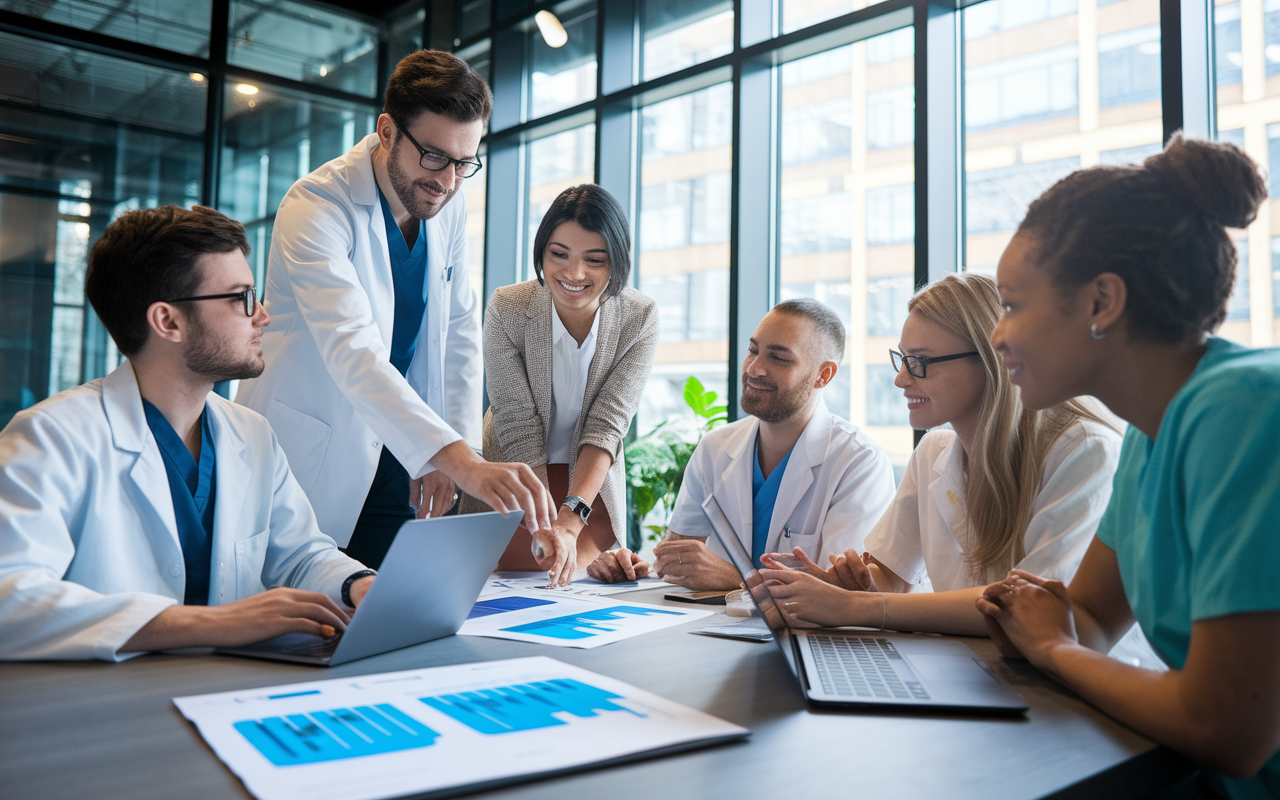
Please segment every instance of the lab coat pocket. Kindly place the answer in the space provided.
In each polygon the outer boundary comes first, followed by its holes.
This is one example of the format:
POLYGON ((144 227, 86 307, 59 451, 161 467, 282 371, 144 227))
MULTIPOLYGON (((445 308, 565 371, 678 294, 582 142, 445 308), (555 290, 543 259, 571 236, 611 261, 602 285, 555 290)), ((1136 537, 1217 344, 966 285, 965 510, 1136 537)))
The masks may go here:
POLYGON ((235 542, 236 577, 237 599, 242 599, 262 592, 266 590, 263 574, 270 533, 269 529, 235 542))
POLYGON ((331 427, 322 421, 285 405, 277 400, 273 400, 268 409, 267 417, 283 450, 288 456, 290 468, 303 491, 310 494, 319 475, 331 433, 331 427))

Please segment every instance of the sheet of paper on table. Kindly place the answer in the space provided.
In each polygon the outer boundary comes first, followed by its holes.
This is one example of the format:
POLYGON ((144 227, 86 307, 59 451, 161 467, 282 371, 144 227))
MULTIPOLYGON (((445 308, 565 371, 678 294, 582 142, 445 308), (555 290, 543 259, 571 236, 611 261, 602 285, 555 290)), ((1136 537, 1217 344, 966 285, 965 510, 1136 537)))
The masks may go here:
POLYGON ((589 649, 712 615, 711 611, 625 602, 599 597, 564 595, 548 591, 509 591, 481 597, 458 632, 459 635, 483 636, 575 648, 589 649))
POLYGON ((218 756, 259 800, 369 800, 431 793, 453 794, 584 768, 589 765, 705 746, 749 735, 748 730, 618 681, 544 656, 360 676, 179 698, 173 701, 218 756))
POLYGON ((670 585, 655 577, 648 577, 634 581, 609 584, 600 582, 587 576, 586 570, 577 570, 574 574, 571 585, 565 588, 550 588, 546 572, 497 572, 490 575, 480 595, 481 598, 513 590, 535 590, 550 591, 563 595, 590 597, 591 596, 604 596, 652 588, 666 587, 670 585))

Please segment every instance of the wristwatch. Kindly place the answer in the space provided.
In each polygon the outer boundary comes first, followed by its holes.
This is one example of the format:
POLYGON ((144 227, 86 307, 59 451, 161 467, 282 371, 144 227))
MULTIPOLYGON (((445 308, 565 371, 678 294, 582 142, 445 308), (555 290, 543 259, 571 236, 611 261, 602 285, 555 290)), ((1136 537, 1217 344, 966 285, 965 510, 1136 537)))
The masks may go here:
POLYGON ((378 575, 376 571, 369 569, 364 569, 351 574, 346 579, 342 585, 340 596, 343 603, 348 607, 354 608, 355 604, 350 596, 350 590, 355 581, 365 577, 378 575))
POLYGON ((585 502, 582 497, 574 496, 567 496, 563 502, 562 505, 568 508, 579 516, 585 525, 587 522, 592 510, 590 505, 585 502))

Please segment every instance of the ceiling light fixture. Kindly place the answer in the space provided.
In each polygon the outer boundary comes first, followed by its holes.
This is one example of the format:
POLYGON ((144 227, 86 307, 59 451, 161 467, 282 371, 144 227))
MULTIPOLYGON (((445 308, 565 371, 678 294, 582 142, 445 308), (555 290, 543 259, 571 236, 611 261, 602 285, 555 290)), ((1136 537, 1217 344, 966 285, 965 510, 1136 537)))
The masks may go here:
POLYGON ((535 15, 535 22, 544 40, 549 47, 556 48, 564 46, 568 40, 568 35, 560 21, 553 12, 544 9, 535 15))
POLYGON ((242 94, 251 96, 257 94, 259 90, 256 86, 250 84, 243 83, 236 85, 236 91, 242 94))
POLYGON ((201 73, 195 72, 189 73, 190 81, 197 83, 201 83, 205 81, 205 76, 201 73))

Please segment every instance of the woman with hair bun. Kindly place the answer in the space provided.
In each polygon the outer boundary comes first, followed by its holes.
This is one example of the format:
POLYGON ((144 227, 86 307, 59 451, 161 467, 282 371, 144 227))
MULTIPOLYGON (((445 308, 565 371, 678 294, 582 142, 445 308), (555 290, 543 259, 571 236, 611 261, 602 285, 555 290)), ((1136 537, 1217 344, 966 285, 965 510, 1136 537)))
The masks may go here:
MULTIPOLYGON (((973 605, 989 582, 1017 567, 1069 581, 1091 541, 1107 500, 1120 449, 1121 436, 1079 401, 1070 399, 1041 411, 1025 409, 990 338, 1002 313, 995 281, 984 275, 967 273, 948 276, 924 288, 910 300, 898 350, 890 353, 898 373, 895 384, 905 392, 913 429, 932 429, 914 450, 892 504, 866 539, 864 554, 848 551, 824 571, 796 548, 802 570, 769 569, 762 573, 790 623, 800 626, 856 625, 914 631, 987 635, 984 617, 973 605), (933 592, 911 591, 928 578, 933 592)), ((1137 631, 1118 656, 1156 663, 1137 631)), ((772 555, 764 556, 766 566, 781 567, 772 555)))
POLYGON ((1174 136, 1165 151, 1134 167, 1095 167, 1071 174, 1036 199, 1000 262, 997 276, 1005 313, 992 338, 1028 408, 1047 408, 1070 397, 1092 394, 1129 423, 1108 507, 1071 585, 1016 569, 977 601, 1005 655, 1021 655, 1114 718, 1201 763, 1204 768, 1163 797, 1280 798, 1280 456, 1280 350, 1246 348, 1212 335, 1227 313, 1237 256, 1226 229, 1247 227, 1266 198, 1266 183, 1258 168, 1238 147, 1174 136), (1155 673, 1101 656, 1136 620, 1170 670, 1155 673))

